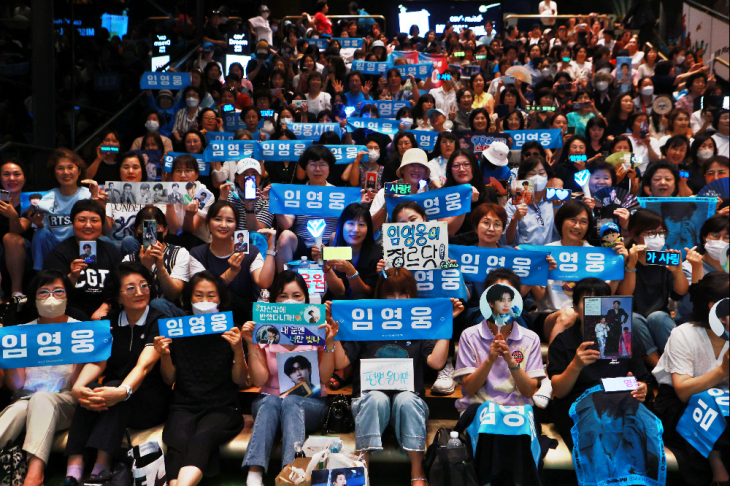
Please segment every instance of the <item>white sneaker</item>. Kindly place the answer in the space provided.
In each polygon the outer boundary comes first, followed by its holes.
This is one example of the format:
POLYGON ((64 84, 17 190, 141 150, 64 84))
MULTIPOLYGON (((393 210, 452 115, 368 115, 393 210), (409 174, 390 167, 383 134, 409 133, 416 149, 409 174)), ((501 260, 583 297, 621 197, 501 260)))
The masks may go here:
POLYGON ((455 371, 450 359, 448 360, 444 368, 440 371, 439 371, 437 379, 432 386, 431 391, 433 394, 448 395, 452 394, 455 390, 456 384, 453 378, 455 371))
POLYGON ((550 378, 545 377, 542 381, 539 389, 532 397, 534 402, 537 407, 544 409, 549 405, 551 399, 552 393, 552 386, 550 378))

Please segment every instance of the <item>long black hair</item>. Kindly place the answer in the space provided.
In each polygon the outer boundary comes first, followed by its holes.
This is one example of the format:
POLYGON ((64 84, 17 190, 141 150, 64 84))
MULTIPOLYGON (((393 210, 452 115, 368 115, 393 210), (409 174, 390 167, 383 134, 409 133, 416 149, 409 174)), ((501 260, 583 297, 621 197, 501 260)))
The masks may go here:
POLYGON ((372 218, 368 209, 360 203, 352 203, 345 208, 338 219, 335 235, 335 246, 340 247, 349 246, 344 237, 344 226, 345 222, 350 221, 363 220, 367 227, 367 233, 362 245, 362 250, 373 247, 375 244, 372 218))
POLYGON ((455 160, 458 156, 463 156, 467 158, 472 168, 472 179, 469 183, 476 188, 480 195, 478 201, 471 204, 475 206, 485 202, 497 202, 497 197, 496 190, 491 187, 485 186, 483 173, 474 154, 471 151, 458 149, 453 152, 446 165, 446 179, 444 187, 451 187, 459 185, 454 178, 453 172, 452 168, 455 160))

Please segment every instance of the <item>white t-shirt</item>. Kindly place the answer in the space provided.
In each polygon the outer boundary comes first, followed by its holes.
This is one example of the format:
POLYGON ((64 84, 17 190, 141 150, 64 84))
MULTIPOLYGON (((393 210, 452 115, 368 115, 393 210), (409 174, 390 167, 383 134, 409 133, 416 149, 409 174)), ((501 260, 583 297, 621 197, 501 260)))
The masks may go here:
POLYGON ((632 58, 632 69, 638 69, 644 57, 644 52, 640 50, 638 50, 633 56, 629 56, 632 58))
MULTIPOLYGON (((188 250, 183 247, 178 247, 177 252, 172 262, 172 268, 169 276, 174 279, 180 280, 185 282, 189 281, 192 275, 190 272, 190 255, 188 250)), ((124 262, 132 261, 130 255, 126 255, 123 260, 124 262)), ((155 274, 157 269, 154 263, 151 270, 151 273, 155 274)))
MULTIPOLYGON (((553 312, 563 308, 568 307, 573 305, 572 296, 572 290, 577 282, 566 282, 558 280, 548 280, 546 292, 541 300, 537 302, 539 312, 553 312)), ((563 246, 561 241, 556 241, 543 246, 563 246)), ((593 247, 588 242, 584 241, 582 247, 593 247)))
POLYGON ((702 110, 698 110, 691 114, 690 121, 690 127, 694 135, 700 130, 705 122, 705 117, 702 110))
POLYGON ((309 94, 306 94, 306 98, 308 106, 308 111, 316 116, 322 111, 331 109, 331 95, 328 93, 322 91, 316 98, 311 98, 309 94))
MULTIPOLYGON (((642 158, 642 163, 638 167, 643 175, 649 163, 649 150, 645 145, 641 145, 635 137, 629 132, 627 136, 631 142, 634 155, 642 158)), ((652 137, 646 137, 645 141, 650 144, 655 153, 661 156, 659 141, 652 137)))
MULTIPOLYGON (((659 383, 673 386, 672 373, 687 375, 691 377, 699 377, 722 365, 723 357, 728 349, 728 342, 724 344, 718 359, 714 355, 713 348, 706 329, 691 323, 685 323, 673 329, 667 342, 663 353, 657 365, 652 372, 659 383)), ((727 381, 713 386, 727 390, 728 386, 727 381)))
POLYGON ((249 19, 250 24, 251 24, 255 31, 257 41, 264 40, 270 45, 274 44, 273 43, 273 38, 272 31, 269 24, 268 20, 267 20, 260 16, 249 19))
POLYGON ((717 148, 717 155, 727 157, 729 156, 729 145, 728 136, 723 135, 716 131, 712 136, 717 148))

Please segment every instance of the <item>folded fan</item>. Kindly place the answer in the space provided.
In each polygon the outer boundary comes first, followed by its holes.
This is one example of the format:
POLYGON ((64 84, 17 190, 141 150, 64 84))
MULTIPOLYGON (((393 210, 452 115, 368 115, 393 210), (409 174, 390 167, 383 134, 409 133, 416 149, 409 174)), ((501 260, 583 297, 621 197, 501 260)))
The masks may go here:
POLYGON ((718 179, 706 185, 698 192, 697 197, 714 197, 725 198, 730 197, 730 178, 724 178, 722 179, 718 179))

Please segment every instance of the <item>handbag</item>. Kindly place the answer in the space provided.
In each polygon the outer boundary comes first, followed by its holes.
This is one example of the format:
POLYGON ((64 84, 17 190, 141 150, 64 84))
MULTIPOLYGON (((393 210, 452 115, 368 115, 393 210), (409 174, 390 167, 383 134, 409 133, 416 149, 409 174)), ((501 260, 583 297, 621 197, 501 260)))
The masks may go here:
POLYGON ((135 447, 129 451, 129 457, 133 459, 132 474, 135 484, 143 484, 149 486, 165 486, 168 484, 163 451, 158 442, 154 441, 150 441, 135 447))
POLYGON ((354 420, 349 400, 344 394, 339 394, 331 397, 324 425, 326 432, 331 435, 335 434, 348 433, 354 431, 354 420))
POLYGON ((131 469, 126 456, 128 450, 132 449, 130 437, 128 431, 124 431, 127 442, 126 444, 122 443, 118 451, 114 454, 115 464, 110 470, 103 470, 98 476, 84 480, 84 486, 134 486, 134 480, 131 469))
POLYGON ((451 429, 440 428, 435 435, 433 443, 429 446, 423 461, 423 465, 427 475, 429 485, 434 486, 478 486, 478 481, 472 459, 465 445, 449 449, 447 445, 450 435, 451 429))
POLYGON ((21 446, 21 442, 18 440, 14 442, 9 442, 0 452, 0 463, 2 466, 2 486, 22 486, 27 472, 28 463, 26 455, 21 446))

